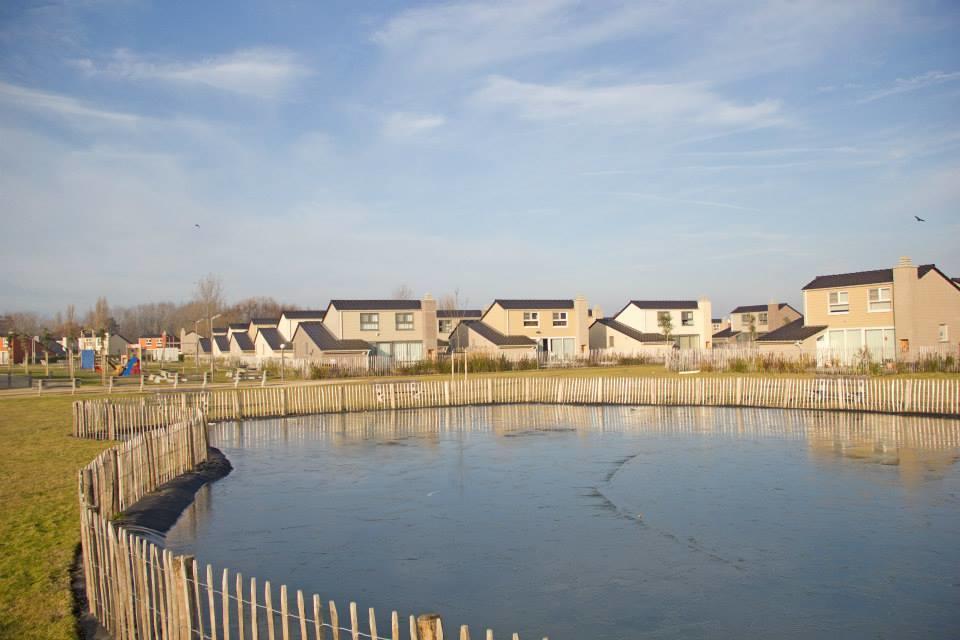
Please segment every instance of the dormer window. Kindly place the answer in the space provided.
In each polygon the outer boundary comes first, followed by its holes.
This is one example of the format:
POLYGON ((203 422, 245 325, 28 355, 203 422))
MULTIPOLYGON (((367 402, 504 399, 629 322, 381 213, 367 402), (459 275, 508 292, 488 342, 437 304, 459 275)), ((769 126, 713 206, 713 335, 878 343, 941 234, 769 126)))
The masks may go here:
POLYGON ((848 292, 844 291, 834 291, 829 293, 828 306, 828 312, 831 314, 844 314, 849 312, 848 292))
POLYGON ((868 308, 870 312, 875 312, 890 311, 892 308, 891 287, 878 287, 869 289, 868 302, 868 308))

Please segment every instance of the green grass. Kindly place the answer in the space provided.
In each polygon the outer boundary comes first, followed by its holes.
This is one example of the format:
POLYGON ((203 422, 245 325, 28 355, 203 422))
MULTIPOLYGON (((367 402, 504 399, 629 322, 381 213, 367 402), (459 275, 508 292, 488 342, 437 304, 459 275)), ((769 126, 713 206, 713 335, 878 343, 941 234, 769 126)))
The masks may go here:
POLYGON ((76 637, 70 588, 69 570, 79 538, 79 518, 77 502, 77 471, 109 444, 104 442, 81 441, 71 438, 70 397, 0 399, 0 445, 4 449, 0 461, 0 638, 72 639, 76 637))

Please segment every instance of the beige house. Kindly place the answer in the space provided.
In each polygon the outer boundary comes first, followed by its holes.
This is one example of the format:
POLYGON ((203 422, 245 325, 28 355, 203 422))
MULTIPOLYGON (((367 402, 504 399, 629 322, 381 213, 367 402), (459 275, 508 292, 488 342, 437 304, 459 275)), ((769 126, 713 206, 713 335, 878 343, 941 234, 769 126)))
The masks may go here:
POLYGON ((294 335, 299 324, 303 322, 322 322, 325 314, 324 310, 283 310, 277 324, 277 328, 282 336, 288 341, 292 341, 294 335))
MULTIPOLYGON (((681 349, 695 348, 708 349, 712 344, 712 310, 710 301, 705 298, 695 300, 631 300, 615 315, 613 319, 641 334, 665 334, 662 325, 664 320, 669 320, 671 327, 671 339, 681 349)), ((605 348, 598 342, 595 348, 605 348)))
POLYGON ((759 337, 802 318, 802 314, 787 303, 771 302, 765 305, 742 305, 731 311, 729 327, 714 333, 713 338, 714 346, 719 346, 725 344, 750 344, 759 337))
POLYGON ((237 330, 230 335, 229 342, 229 356, 234 357, 255 356, 256 354, 254 343, 247 332, 237 330))
MULTIPOLYGON (((901 258, 899 264, 894 268, 841 274, 818 276, 803 288, 804 302, 803 336, 794 340, 794 347, 799 350, 816 352, 818 356, 853 358, 865 354, 876 360, 892 360, 900 353, 908 353, 919 348, 942 348, 954 350, 960 345, 960 286, 932 264, 916 266, 907 258, 901 258)), ((778 350, 777 339, 788 333, 785 326, 781 331, 772 332, 756 342, 763 350, 778 350)))
POLYGON ((450 335, 460 322, 466 319, 479 320, 483 314, 482 310, 476 309, 437 309, 437 336, 439 348, 442 350, 448 345, 450 335))
POLYGON ((391 357, 398 362, 410 362, 434 358, 437 353, 437 313, 436 300, 427 294, 422 300, 331 300, 325 312, 323 323, 337 340, 361 340, 370 344, 374 355, 391 357))
POLYGON ((574 299, 497 299, 485 310, 479 322, 500 334, 510 337, 525 337, 534 341, 538 351, 549 359, 563 360, 587 356, 589 351, 589 327, 593 314, 589 308, 586 299, 581 296, 574 299))
POLYGON ((259 330, 263 328, 277 328, 279 322, 279 318, 252 318, 247 327, 247 332, 251 340, 255 340, 259 330))
POLYGON ((459 322, 449 337, 449 348, 453 352, 488 356, 494 358, 502 357, 512 361, 516 361, 536 358, 538 354, 538 342, 532 338, 521 335, 506 335, 480 320, 466 319, 459 322))
POLYGON ((220 334, 215 333, 212 342, 212 352, 214 358, 228 357, 231 352, 231 342, 226 333, 220 334))
MULTIPOLYGON (((238 323, 231 323, 227 325, 226 335, 228 339, 232 338, 233 334, 238 332, 242 332, 247 333, 249 330, 250 323, 244 322, 238 323)), ((216 330, 214 333, 216 334, 216 330)))
POLYGON ((254 339, 254 347, 256 356, 260 359, 272 359, 281 357, 281 352, 285 351, 289 353, 290 345, 288 341, 284 338, 276 327, 266 326, 259 328, 254 339))
POLYGON ((353 339, 343 340, 337 339, 323 323, 318 321, 304 321, 298 323, 292 341, 292 353, 295 358, 318 364, 356 368, 367 368, 369 355, 372 348, 370 344, 362 340, 353 339))
POLYGON ((674 344, 673 340, 666 340, 662 333, 645 333, 632 328, 612 318, 595 320, 590 329, 590 341, 591 351, 601 351, 610 355, 663 357, 665 353, 673 348, 674 344))

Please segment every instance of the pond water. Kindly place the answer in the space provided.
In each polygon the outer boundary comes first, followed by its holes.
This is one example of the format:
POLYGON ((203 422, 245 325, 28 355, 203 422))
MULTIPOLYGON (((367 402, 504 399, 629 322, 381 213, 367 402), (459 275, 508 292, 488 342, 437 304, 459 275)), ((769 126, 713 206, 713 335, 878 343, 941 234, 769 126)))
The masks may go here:
POLYGON ((344 603, 353 600, 382 614, 441 612, 448 630, 467 623, 475 635, 488 626, 500 637, 568 639, 685 638, 852 638, 959 637, 960 622, 960 421, 856 414, 708 408, 505 406, 320 416, 226 423, 211 427, 211 442, 224 451, 236 469, 226 478, 204 489, 166 537, 166 545, 176 552, 344 603))

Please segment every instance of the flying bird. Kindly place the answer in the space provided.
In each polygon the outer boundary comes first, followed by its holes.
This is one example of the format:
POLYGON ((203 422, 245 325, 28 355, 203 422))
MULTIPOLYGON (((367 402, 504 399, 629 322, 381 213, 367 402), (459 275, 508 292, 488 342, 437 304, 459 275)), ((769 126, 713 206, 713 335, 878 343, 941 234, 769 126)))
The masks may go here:
POLYGON ((914 217, 917 222, 926 222, 926 220, 920 217, 915 215, 914 217))
POLYGON ((194 226, 197 228, 200 228, 200 225, 197 223, 196 222, 194 226))

